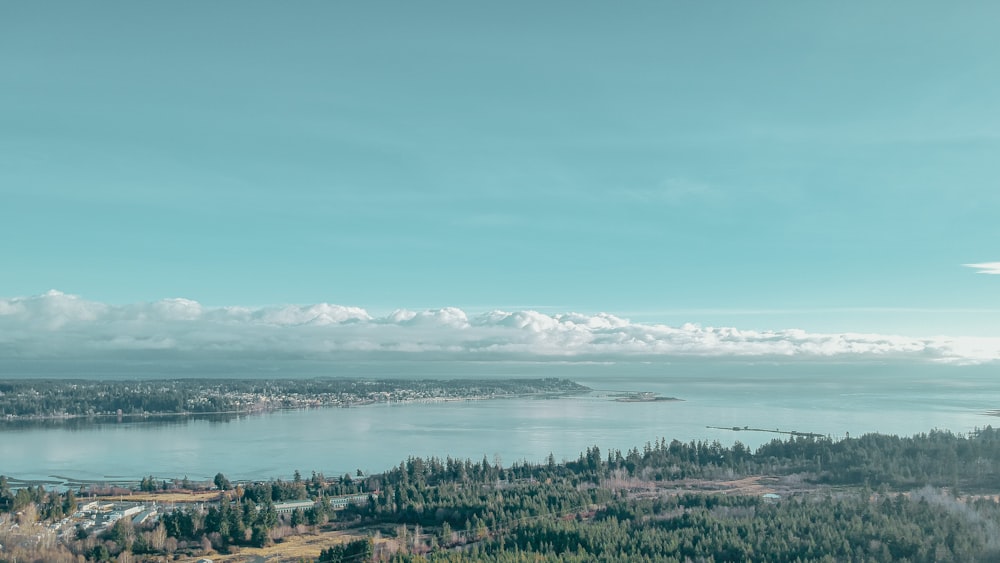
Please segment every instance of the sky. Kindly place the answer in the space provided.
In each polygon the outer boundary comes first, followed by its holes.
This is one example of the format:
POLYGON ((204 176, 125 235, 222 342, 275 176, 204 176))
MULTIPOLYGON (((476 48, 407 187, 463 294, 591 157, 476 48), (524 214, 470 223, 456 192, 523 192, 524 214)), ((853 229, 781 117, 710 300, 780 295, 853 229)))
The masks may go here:
MULTIPOLYGON (((291 338, 290 324, 267 316, 276 311, 311 311, 294 326, 342 327, 338 339, 386 350, 408 343, 463 351, 485 338, 516 349, 533 322, 513 322, 519 332, 491 333, 507 314, 537 320, 560 337, 544 345, 571 352, 676 355, 678 330, 704 354, 800 353, 802 342, 835 342, 828 351, 894 341, 889 350, 939 358, 994 359, 1000 333, 1000 199, 1000 34, 1000 4, 993 2, 630 2, 221 2, 6 2, 0 11, 0 348, 30 354, 55 333, 68 349, 195 344, 190 334, 222 331, 232 338, 251 325, 266 342, 291 338), (649 335, 650 350, 594 349, 592 340, 604 329, 649 335), (405 317, 412 313, 470 331, 443 336, 405 317), (564 322, 586 328, 583 340, 563 341, 566 332, 564 322), (732 338, 758 343, 734 351, 720 343, 732 338), (355 310, 355 316, 323 318, 323 311, 355 310), (784 353, 757 344, 780 340, 784 353), (359 339, 358 326, 379 335, 359 339)), ((519 353, 554 354, 531 339, 519 353)))

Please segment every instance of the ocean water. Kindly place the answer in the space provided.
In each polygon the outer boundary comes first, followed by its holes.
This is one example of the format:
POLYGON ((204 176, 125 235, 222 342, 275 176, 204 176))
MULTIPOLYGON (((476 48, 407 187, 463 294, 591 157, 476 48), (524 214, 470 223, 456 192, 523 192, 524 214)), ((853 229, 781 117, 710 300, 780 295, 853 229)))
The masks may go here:
POLYGON ((436 403, 413 403, 286 411, 216 420, 188 418, 9 428, 0 430, 0 473, 22 479, 53 479, 53 475, 81 479, 137 479, 142 477, 208 479, 220 471, 235 479, 290 478, 295 470, 323 472, 328 476, 385 470, 410 456, 501 459, 505 465, 518 460, 541 462, 551 453, 558 459, 574 459, 588 446, 624 450, 657 440, 717 440, 727 446, 738 440, 751 447, 788 435, 713 429, 708 426, 757 428, 820 433, 836 438, 874 432, 907 435, 941 428, 962 434, 1000 421, 987 413, 1000 407, 1000 369, 996 366, 954 366, 929 364, 794 362, 688 362, 622 363, 396 363, 338 366, 337 374, 367 377, 568 377, 596 390, 588 395, 553 399, 509 399, 436 403), (683 399, 677 402, 617 403, 609 393, 649 391, 683 399))

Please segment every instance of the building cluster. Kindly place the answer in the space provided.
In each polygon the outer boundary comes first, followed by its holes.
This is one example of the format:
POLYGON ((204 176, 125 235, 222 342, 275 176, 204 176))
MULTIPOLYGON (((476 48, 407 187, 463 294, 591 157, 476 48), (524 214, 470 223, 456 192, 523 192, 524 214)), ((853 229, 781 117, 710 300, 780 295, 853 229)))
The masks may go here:
POLYGON ((97 533, 101 533, 111 528, 121 519, 130 518, 134 526, 139 526, 154 520, 163 509, 155 503, 148 504, 133 502, 118 502, 92 501, 81 505, 72 516, 63 520, 64 528, 73 529, 82 529, 97 533), (72 526, 65 526, 65 524, 72 524, 72 526))

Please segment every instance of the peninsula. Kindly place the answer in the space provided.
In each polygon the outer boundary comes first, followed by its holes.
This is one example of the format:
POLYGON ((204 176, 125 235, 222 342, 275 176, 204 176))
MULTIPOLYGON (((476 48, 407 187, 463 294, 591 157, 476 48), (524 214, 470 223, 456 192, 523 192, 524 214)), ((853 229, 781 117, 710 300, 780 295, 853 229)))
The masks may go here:
POLYGON ((591 389, 570 380, 554 378, 532 379, 381 379, 315 378, 310 379, 212 379, 134 380, 0 380, 0 422, 78 418, 122 417, 137 418, 157 416, 207 414, 254 413, 278 410, 323 407, 348 407, 379 403, 424 401, 479 400, 535 396, 543 398, 585 393, 591 389))

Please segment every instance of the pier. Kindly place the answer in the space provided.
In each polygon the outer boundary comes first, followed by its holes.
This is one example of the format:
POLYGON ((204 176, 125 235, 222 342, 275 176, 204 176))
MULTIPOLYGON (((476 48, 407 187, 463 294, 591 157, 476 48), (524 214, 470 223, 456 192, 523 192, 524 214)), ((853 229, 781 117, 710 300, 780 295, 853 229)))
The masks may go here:
POLYGON ((762 432, 773 433, 812 438, 821 438, 825 435, 816 433, 798 431, 794 430, 790 431, 784 431, 776 429, 751 428, 747 426, 741 427, 722 427, 707 425, 706 428, 735 431, 762 432))

